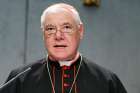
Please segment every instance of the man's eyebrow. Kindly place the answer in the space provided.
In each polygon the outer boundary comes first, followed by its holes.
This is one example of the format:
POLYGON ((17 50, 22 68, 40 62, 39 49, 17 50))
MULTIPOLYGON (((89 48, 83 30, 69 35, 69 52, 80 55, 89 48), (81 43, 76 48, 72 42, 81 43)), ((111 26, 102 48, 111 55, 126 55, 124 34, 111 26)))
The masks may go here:
POLYGON ((64 22, 62 25, 62 26, 65 25, 71 25, 71 26, 73 25, 68 22, 64 22))
MULTIPOLYGON (((69 25, 72 26, 72 24, 68 22, 64 22, 64 23, 59 26, 69 25)), ((45 25, 45 27, 54 27, 56 26, 52 24, 49 24, 45 25)))
POLYGON ((54 27, 54 25, 52 24, 49 24, 45 25, 45 27, 50 27, 48 26, 54 27))

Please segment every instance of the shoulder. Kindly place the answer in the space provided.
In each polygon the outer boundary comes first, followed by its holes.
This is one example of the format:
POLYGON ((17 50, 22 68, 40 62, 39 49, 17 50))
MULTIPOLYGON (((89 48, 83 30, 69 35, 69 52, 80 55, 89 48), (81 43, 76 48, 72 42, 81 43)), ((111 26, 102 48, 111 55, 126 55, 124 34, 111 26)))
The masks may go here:
POLYGON ((85 57, 83 57, 83 61, 84 69, 85 67, 87 71, 96 77, 100 78, 111 79, 114 77, 116 77, 116 74, 108 69, 101 66, 90 60, 85 57))
POLYGON ((118 77, 115 73, 99 65, 92 61, 87 59, 88 58, 83 57, 83 65, 82 65, 87 74, 86 76, 89 75, 88 77, 90 77, 89 79, 93 80, 94 79, 100 82, 102 86, 104 84, 106 86, 108 86, 109 92, 110 93, 127 93, 127 92, 124 87, 122 83, 118 77))

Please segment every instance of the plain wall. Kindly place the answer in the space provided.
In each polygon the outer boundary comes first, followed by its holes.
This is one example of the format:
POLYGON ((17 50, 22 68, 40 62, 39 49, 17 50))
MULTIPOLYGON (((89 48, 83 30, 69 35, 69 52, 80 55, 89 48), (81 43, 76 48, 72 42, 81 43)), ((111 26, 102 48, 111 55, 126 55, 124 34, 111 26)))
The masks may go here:
MULTIPOLYGON (((85 33, 84 38, 79 49, 79 50, 83 55, 92 60, 98 64, 116 73, 119 77, 123 83, 129 93, 140 93, 140 74, 139 70, 140 64, 140 36, 140 11, 139 13, 140 5, 140 0, 101 0, 101 4, 99 8, 93 7, 86 7, 82 5, 82 0, 59 0, 61 2, 65 2, 70 4, 77 8, 80 14, 85 27, 85 33)), ((4 0, 0 0, 0 61, 0 84, 2 84, 6 79, 11 70, 18 67, 40 59, 45 57, 41 30, 40 27, 40 18, 42 11, 49 5, 58 2, 58 0, 4 0)))

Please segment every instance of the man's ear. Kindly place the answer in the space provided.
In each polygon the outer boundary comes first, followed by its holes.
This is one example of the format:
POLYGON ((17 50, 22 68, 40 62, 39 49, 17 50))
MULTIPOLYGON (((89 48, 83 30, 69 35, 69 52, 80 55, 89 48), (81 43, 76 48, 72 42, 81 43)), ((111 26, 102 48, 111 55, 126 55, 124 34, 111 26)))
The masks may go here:
POLYGON ((43 41, 45 41, 45 32, 43 27, 41 27, 42 37, 43 41))
POLYGON ((81 27, 79 27, 80 39, 82 39, 84 35, 84 28, 83 24, 78 25, 81 27))

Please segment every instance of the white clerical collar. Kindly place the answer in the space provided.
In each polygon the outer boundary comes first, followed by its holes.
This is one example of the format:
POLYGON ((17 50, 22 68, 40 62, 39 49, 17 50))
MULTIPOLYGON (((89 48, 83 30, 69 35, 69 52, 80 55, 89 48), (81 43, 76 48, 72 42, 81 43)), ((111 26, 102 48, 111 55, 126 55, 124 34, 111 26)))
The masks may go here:
POLYGON ((79 57, 80 56, 79 52, 78 52, 73 60, 69 61, 59 61, 59 63, 61 67, 64 66, 71 66, 71 64, 75 62, 79 57))

